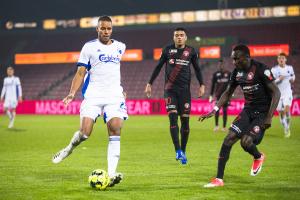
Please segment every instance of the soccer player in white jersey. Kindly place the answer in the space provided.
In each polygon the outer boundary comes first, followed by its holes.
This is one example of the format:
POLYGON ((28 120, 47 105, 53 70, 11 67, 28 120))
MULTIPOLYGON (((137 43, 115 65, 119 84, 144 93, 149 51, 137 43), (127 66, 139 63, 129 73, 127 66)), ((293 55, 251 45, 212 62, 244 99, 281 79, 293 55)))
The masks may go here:
POLYGON ((111 179, 110 186, 117 184, 122 180, 123 174, 115 172, 117 167, 120 155, 120 137, 123 121, 128 118, 123 91, 120 81, 120 60, 125 51, 126 47, 123 43, 117 41, 110 38, 112 33, 112 19, 106 15, 99 18, 96 30, 98 34, 98 38, 88 42, 82 48, 77 65, 78 69, 73 79, 69 94, 63 99, 64 104, 67 106, 74 98, 77 91, 83 82, 82 92, 84 97, 80 110, 80 129, 76 131, 68 146, 67 146, 53 156, 53 160, 52 158, 53 163, 58 163, 71 154, 74 148, 87 139, 91 135, 94 123, 95 123, 97 118, 102 115, 107 127, 109 138, 107 153, 108 169, 108 173, 111 179))
POLYGON ((287 58, 286 54, 284 53, 280 53, 277 58, 278 64, 272 68, 272 72, 274 76, 275 80, 275 82, 280 90, 281 94, 281 96, 277 109, 280 115, 280 121, 284 128, 284 133, 286 138, 289 138, 291 133, 290 132, 290 117, 291 119, 290 109, 292 102, 293 97, 292 92, 291 83, 294 83, 295 79, 295 76, 294 71, 292 66, 286 64, 287 58))
POLYGON ((8 127, 9 128, 13 128, 16 115, 16 108, 18 104, 18 102, 22 102, 22 91, 20 79, 18 77, 14 76, 14 71, 13 67, 9 66, 7 69, 7 75, 8 75, 4 80, 3 86, 1 94, 1 102, 5 101, 4 102, 4 110, 8 116, 10 120, 8 127))

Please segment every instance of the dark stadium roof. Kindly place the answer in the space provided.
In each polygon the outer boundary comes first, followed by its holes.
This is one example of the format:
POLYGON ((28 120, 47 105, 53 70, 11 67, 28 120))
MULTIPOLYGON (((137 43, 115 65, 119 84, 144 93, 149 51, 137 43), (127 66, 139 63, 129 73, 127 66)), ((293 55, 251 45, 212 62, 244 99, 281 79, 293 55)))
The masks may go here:
MULTIPOLYGON (((105 14, 108 15, 120 15, 146 13, 155 13, 175 11, 201 10, 218 8, 218 2, 227 1, 224 0, 158 0, 110 0, 106 1, 102 0, 81 0, 77 1, 73 0, 53 0, 49 1, 43 0, 7 0, 1 1, 0 8, 0 20, 10 20, 25 21, 45 19, 49 18, 64 19, 79 18, 85 16, 97 16, 105 14)), ((300 3, 300 0, 228 0, 228 8, 253 7, 264 6, 287 5, 295 5, 300 3)))

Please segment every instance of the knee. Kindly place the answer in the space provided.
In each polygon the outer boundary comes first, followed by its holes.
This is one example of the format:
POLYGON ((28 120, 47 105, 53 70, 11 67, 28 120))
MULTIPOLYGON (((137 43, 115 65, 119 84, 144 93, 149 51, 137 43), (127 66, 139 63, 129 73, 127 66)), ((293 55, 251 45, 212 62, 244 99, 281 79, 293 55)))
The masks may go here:
POLYGON ((107 124, 108 130, 110 135, 120 135, 121 130, 123 121, 121 120, 110 120, 107 124))
POLYGON ((234 143, 235 145, 235 143, 238 139, 235 133, 231 131, 230 131, 226 137, 225 138, 223 142, 224 145, 228 146, 232 146, 234 143))
POLYGON ((250 148, 249 147, 253 144, 252 138, 249 136, 245 136, 242 138, 240 143, 242 148, 246 151, 250 148))

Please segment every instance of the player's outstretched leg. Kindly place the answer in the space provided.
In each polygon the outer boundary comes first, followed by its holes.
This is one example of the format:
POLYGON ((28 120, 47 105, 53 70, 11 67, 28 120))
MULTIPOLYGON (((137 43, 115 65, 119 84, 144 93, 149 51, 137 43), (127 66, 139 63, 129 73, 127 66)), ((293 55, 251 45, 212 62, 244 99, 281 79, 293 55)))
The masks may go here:
POLYGON ((83 134, 79 131, 76 131, 73 136, 68 146, 64 148, 55 154, 52 159, 52 162, 56 164, 60 162, 72 153, 73 149, 77 146, 83 141, 85 141, 88 137, 87 135, 83 134))

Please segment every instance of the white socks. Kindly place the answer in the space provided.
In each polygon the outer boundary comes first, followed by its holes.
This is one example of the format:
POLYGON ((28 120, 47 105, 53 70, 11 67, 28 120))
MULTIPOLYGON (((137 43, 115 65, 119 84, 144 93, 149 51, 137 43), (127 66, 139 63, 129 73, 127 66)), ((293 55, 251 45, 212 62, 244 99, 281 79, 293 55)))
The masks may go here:
POLYGON ((109 140, 107 153, 108 169, 108 175, 111 177, 113 177, 116 172, 117 167, 120 156, 120 136, 109 136, 109 140))
POLYGON ((73 136, 69 144, 66 148, 68 151, 71 151, 83 141, 84 141, 89 137, 79 131, 76 131, 73 136))

